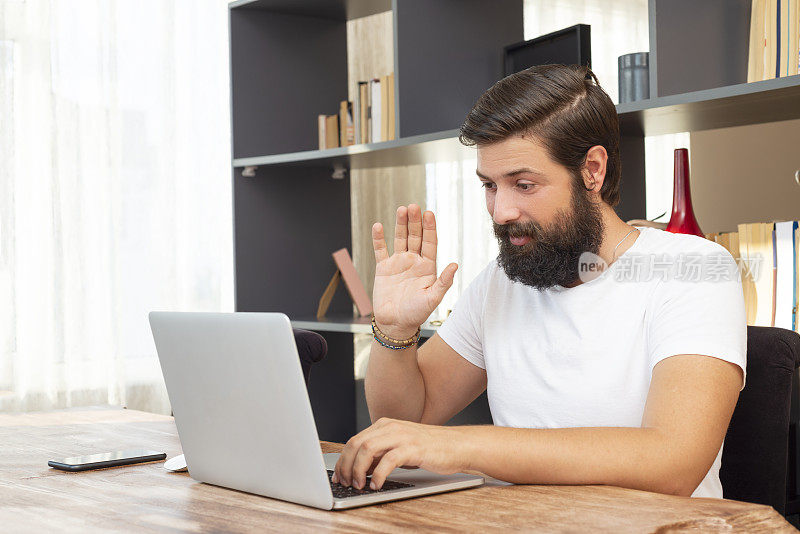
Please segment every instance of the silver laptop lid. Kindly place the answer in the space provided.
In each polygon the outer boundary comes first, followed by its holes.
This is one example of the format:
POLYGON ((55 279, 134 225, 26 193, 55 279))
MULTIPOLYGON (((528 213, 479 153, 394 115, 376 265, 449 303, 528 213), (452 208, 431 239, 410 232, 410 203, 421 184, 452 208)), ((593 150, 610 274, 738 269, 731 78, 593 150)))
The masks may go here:
POLYGON ((199 481, 325 509, 333 508, 333 499, 289 319, 282 313, 210 313, 150 312, 149 319, 184 454, 190 475, 199 481))

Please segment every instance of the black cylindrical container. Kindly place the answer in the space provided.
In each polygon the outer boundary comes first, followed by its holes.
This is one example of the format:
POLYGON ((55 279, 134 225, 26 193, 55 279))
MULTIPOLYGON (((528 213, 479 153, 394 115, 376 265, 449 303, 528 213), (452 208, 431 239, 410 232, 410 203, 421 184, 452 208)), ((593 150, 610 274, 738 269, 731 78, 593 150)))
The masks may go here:
POLYGON ((619 56, 618 60, 619 74, 619 103, 631 102, 644 99, 648 99, 650 95, 649 88, 649 52, 638 52, 619 56))

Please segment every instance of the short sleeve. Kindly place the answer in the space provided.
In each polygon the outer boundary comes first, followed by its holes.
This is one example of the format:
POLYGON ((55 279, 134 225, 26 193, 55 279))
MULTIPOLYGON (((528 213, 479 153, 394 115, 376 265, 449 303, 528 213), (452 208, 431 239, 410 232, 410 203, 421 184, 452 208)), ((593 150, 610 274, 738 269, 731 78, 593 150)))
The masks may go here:
POLYGON ((475 366, 485 369, 482 335, 483 329, 483 311, 489 284, 494 267, 494 262, 482 271, 468 286, 457 301, 454 309, 437 332, 441 339, 461 356, 475 366))
POLYGON ((660 285, 654 293, 653 311, 648 331, 651 373, 657 363, 671 356, 683 354, 696 354, 714 357, 736 364, 743 372, 743 389, 746 369, 747 324, 743 293, 736 262, 726 250, 707 253, 698 280, 678 272, 660 285))

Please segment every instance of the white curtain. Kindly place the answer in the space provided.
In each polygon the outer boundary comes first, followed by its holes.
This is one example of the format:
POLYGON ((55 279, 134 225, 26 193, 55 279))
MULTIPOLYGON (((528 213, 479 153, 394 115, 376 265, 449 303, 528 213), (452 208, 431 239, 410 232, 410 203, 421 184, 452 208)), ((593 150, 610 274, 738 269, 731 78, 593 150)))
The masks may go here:
POLYGON ((0 0, 0 410, 35 410, 94 404, 113 404, 168 413, 169 408, 147 320, 149 310, 232 310, 232 251, 227 19, 226 1, 158 0, 141 1, 85 0, 0 0))
POLYGON ((426 197, 427 208, 435 213, 437 222, 437 267, 440 273, 450 262, 456 262, 459 266, 452 286, 430 320, 441 320, 446 318, 448 311, 453 309, 458 298, 470 283, 499 251, 497 242, 493 236, 492 222, 486 208, 484 190, 476 174, 476 159, 469 159, 464 161, 446 162, 426 165, 427 192, 426 197))

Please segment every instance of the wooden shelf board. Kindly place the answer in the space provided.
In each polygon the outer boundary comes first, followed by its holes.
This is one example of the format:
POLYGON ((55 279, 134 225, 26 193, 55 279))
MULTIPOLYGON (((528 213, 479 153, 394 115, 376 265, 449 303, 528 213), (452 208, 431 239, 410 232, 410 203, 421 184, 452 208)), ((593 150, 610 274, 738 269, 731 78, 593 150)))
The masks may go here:
POLYGON ((620 122, 621 135, 655 135, 766 123, 800 118, 800 75, 758 82, 741 84, 621 104, 617 106, 620 122))
POLYGON ((459 129, 438 132, 378 143, 362 144, 336 148, 245 158, 237 158, 233 160, 233 166, 238 168, 248 166, 292 166, 332 168, 337 165, 352 169, 388 167, 422 164, 440 161, 451 161, 475 156, 474 148, 462 146, 458 141, 459 129))
POLYGON ((346 21, 392 10, 391 0, 253 0, 238 0, 229 4, 229 9, 256 9, 289 15, 324 18, 328 19, 346 21))
MULTIPOLYGON (((317 331, 341 332, 365 334, 371 334, 371 317, 361 318, 331 316, 321 320, 315 317, 291 319, 292 326, 296 328, 317 331)), ((438 327, 425 322, 421 330, 422 337, 431 337, 436 331, 438 327)))

